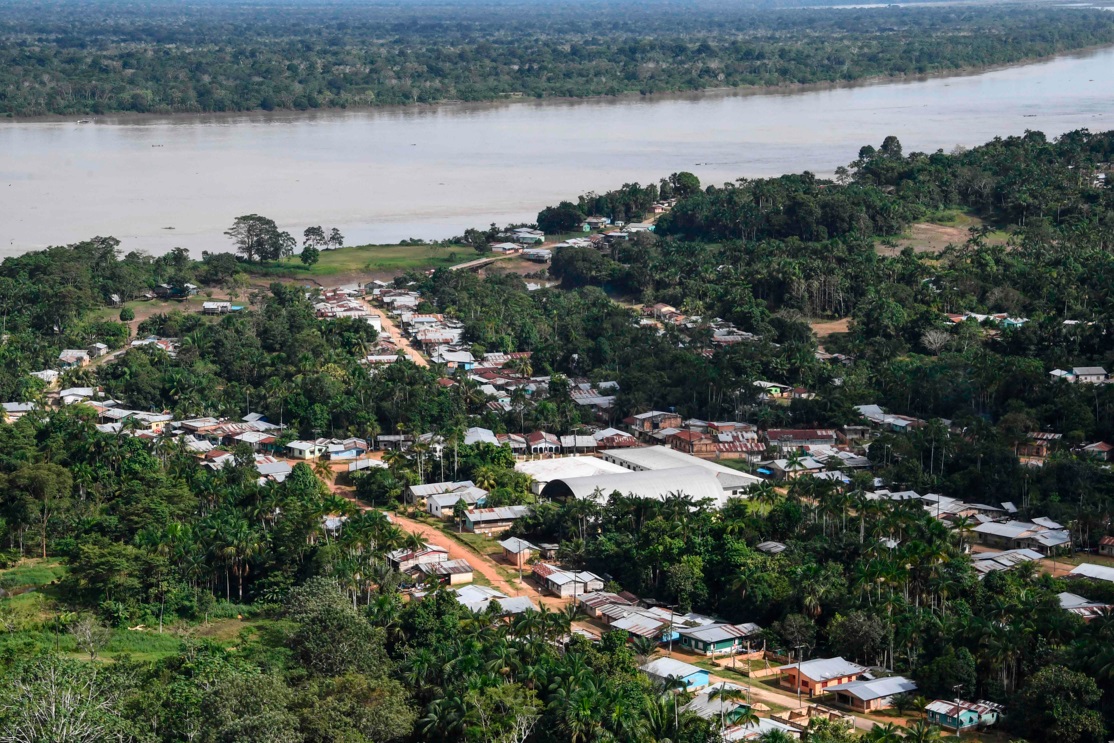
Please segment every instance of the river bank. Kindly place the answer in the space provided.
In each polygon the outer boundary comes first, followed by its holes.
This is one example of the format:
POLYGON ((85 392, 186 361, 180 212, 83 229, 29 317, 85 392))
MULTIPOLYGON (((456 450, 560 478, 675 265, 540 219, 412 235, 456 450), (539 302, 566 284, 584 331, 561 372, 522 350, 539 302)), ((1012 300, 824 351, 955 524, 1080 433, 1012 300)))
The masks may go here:
POLYGON ((263 214, 297 236, 310 225, 337 226, 351 244, 397 244, 408 238, 440 240, 474 227, 534 220, 539 209, 585 192, 610 190, 624 183, 654 182, 676 171, 693 171, 706 185, 808 170, 823 176, 855 159, 860 148, 896 134, 907 151, 949 150, 1035 129, 1054 136, 1077 128, 1114 129, 1114 49, 1108 49, 972 75, 777 94, 710 93, 614 100, 550 101, 304 114, 230 115, 217 119, 171 117, 85 125, 72 122, 12 123, 0 127, 0 189, 0 257, 107 234, 122 239, 123 249, 162 253, 179 246, 197 255, 231 249, 224 232, 239 214, 263 214))
POLYGON ((913 84, 945 79, 969 77, 1067 59, 1082 59, 1114 49, 1114 45, 1104 44, 1040 56, 1029 57, 1003 64, 968 66, 917 75, 877 75, 854 80, 817 83, 788 83, 766 86, 716 86, 697 89, 644 93, 634 90, 615 95, 559 96, 536 97, 512 96, 484 101, 443 100, 431 103, 389 104, 377 106, 324 107, 308 109, 278 109, 270 111, 255 109, 222 112, 178 111, 154 112, 114 112, 98 115, 77 116, 57 115, 0 117, 0 128, 6 124, 37 124, 80 123, 134 126, 148 123, 229 124, 242 120, 276 123, 291 123, 340 114, 434 114, 447 109, 464 113, 488 111, 517 106, 565 106, 607 104, 617 105, 679 101, 696 102, 712 98, 768 96, 786 96, 887 85, 913 84))

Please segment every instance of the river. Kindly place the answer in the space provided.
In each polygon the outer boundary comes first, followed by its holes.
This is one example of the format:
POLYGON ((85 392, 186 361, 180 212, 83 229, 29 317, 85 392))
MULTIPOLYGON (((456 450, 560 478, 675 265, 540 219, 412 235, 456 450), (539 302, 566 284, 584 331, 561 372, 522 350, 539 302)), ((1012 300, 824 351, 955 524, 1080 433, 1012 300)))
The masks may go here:
POLYGON ((591 190, 604 190, 630 182, 650 182, 676 171, 691 170, 707 183, 809 170, 823 175, 855 158, 860 147, 897 134, 908 152, 976 145, 992 138, 1037 129, 1053 135, 1084 127, 1097 131, 1114 127, 1114 49, 967 76, 786 93, 710 93, 685 96, 425 107, 365 111, 130 118, 99 117, 93 122, 16 122, 0 124, 0 257, 99 235, 115 235, 125 248, 160 253, 178 245, 197 253, 231 248, 223 233, 237 215, 259 212, 299 236, 307 225, 337 226, 351 243, 392 243, 408 237, 435 239, 460 234, 465 227, 532 219, 542 206, 591 190))

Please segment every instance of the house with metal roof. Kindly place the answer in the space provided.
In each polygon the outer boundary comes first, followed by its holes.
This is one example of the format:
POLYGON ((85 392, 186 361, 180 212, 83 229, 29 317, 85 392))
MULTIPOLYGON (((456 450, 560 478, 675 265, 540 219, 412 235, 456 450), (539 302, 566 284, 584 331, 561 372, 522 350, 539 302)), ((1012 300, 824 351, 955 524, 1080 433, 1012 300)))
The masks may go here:
POLYGON ((1019 549, 997 552, 978 552, 971 555, 972 566, 979 574, 980 578, 991 572, 1008 570, 1020 564, 1027 562, 1037 561, 1043 558, 1042 554, 1030 549, 1019 549))
POLYGON ((982 726, 987 726, 995 724, 1000 716, 1002 709, 1000 705, 986 701, 970 702, 959 700, 942 700, 938 699, 926 705, 925 710, 926 717, 929 722, 940 726, 947 730, 964 730, 982 726))
POLYGON ((486 612, 492 602, 498 602, 501 615, 509 615, 518 614, 528 611, 537 611, 538 607, 526 596, 509 597, 505 594, 490 587, 477 585, 466 585, 453 591, 458 602, 473 612, 486 612))
POLYGON ((520 569, 523 568, 533 555, 539 552, 539 547, 529 542, 518 537, 511 537, 498 542, 503 549, 503 555, 506 560, 520 569))
POLYGON ((767 554, 774 555, 779 554, 787 549, 787 545, 783 543, 774 541, 764 541, 756 545, 756 549, 767 554))
POLYGON ((436 563, 448 560, 448 552, 445 548, 427 543, 422 547, 415 550, 403 548, 393 551, 387 555, 387 559, 392 568, 400 572, 408 572, 422 564, 436 563))
POLYGON ((491 534, 499 533, 507 530, 519 519, 528 515, 533 509, 527 505, 518 505, 487 508, 473 508, 465 512, 464 528, 472 533, 491 534))
POLYGON ((1070 532, 1048 519, 1042 519, 1046 523, 1011 521, 1000 523, 996 522, 982 523, 970 530, 978 535, 979 542, 993 546, 1010 549, 1032 549, 1047 554, 1052 550, 1070 545, 1071 539, 1070 532))
POLYGON ((1064 610, 1081 617, 1086 623, 1110 611, 1111 605, 1100 602, 1095 602, 1073 593, 1067 592, 1060 592, 1058 596, 1060 607, 1064 610))
POLYGON ((441 562, 423 563, 418 565, 416 571, 425 577, 433 577, 443 584, 452 585, 458 585, 472 582, 474 575, 472 566, 464 558, 454 560, 446 560, 441 562))
POLYGON ((840 657, 816 659, 784 666, 782 669, 785 673, 781 676, 780 683, 783 688, 798 690, 811 696, 821 694, 830 687, 858 680, 865 672, 866 668, 840 657))
POLYGON ((435 494, 426 498, 426 509, 433 517, 446 519, 451 518, 457 503, 463 501, 468 508, 472 508, 483 503, 488 494, 486 490, 476 487, 468 487, 448 492, 435 494))
POLYGON ((1076 578, 1082 577, 1112 582, 1114 582, 1114 568, 1090 563, 1083 563, 1072 570, 1067 577, 1076 578))
POLYGON ((714 721, 717 725, 721 719, 728 724, 734 724, 739 717, 746 711, 746 703, 742 700, 725 698, 717 693, 723 691, 746 692, 747 688, 727 682, 718 682, 695 696, 692 700, 682 707, 682 711, 693 713, 706 720, 714 721))
POLYGON ((715 623, 706 625, 678 629, 681 645, 695 652, 709 656, 734 655, 749 649, 748 639, 762 630, 758 625, 751 623, 735 625, 724 623, 715 623))
POLYGON ((691 691, 704 688, 709 685, 710 675, 708 671, 672 658, 662 657, 656 658, 641 666, 641 670, 655 682, 662 683, 673 680, 683 681, 686 690, 691 691))
POLYGON ((602 590, 604 586, 604 580, 597 575, 588 571, 564 570, 556 566, 545 563, 539 563, 533 566, 533 574, 535 578, 545 589, 554 594, 563 597, 573 597, 602 590))
POLYGON ((405 494, 407 503, 414 505, 424 505, 428 497, 435 495, 456 492, 462 492, 475 487, 474 483, 470 480, 453 482, 449 481, 408 486, 405 494))
POLYGON ((915 691, 917 687, 916 682, 901 676, 874 679, 863 679, 827 687, 827 691, 835 694, 838 703, 859 712, 870 712, 890 707, 894 696, 915 691))

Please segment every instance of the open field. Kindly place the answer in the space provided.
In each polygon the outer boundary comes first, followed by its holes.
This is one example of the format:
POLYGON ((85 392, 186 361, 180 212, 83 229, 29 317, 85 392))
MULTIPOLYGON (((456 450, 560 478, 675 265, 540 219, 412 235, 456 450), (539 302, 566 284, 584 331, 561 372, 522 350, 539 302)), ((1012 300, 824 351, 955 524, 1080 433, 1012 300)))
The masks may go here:
POLYGON ((468 246, 410 245, 365 245, 322 251, 318 263, 307 267, 296 257, 286 262, 251 267, 251 274, 267 277, 313 280, 318 279, 329 279, 335 283, 344 283, 359 277, 386 278, 414 270, 426 270, 450 266, 476 258, 476 252, 468 246))
POLYGON ((847 333, 849 329, 850 318, 843 318, 836 320, 821 320, 810 323, 811 328, 818 338, 822 339, 828 336, 839 333, 847 333))
MULTIPOLYGON (((977 216, 958 210, 947 210, 934 215, 929 220, 911 225, 907 232, 894 241, 898 245, 895 249, 879 243, 877 250, 880 255, 896 255, 909 246, 917 253, 939 254, 950 244, 963 244, 971 237, 970 230, 981 227, 986 223, 977 216)), ((1009 235, 1003 231, 993 231, 987 237, 989 243, 1004 243, 1009 235)))

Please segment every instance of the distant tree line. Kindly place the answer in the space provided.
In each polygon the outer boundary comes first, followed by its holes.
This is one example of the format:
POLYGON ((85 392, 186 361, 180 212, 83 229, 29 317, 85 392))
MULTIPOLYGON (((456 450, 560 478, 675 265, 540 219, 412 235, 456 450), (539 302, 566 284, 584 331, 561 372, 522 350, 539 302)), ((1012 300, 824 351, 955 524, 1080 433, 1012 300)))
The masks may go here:
POLYGON ((269 4, 265 7, 204 1, 194 4, 112 2, 98 5, 95 15, 79 0, 45 4, 14 0, 0 7, 0 114, 24 116, 49 114, 82 115, 116 112, 203 112, 335 108, 529 97, 576 97, 740 87, 849 82, 871 77, 902 77, 1011 63, 1114 42, 1114 16, 1089 9, 919 6, 902 8, 761 10, 713 2, 682 8, 656 3, 653 12, 631 14, 626 4, 499 5, 269 4))

